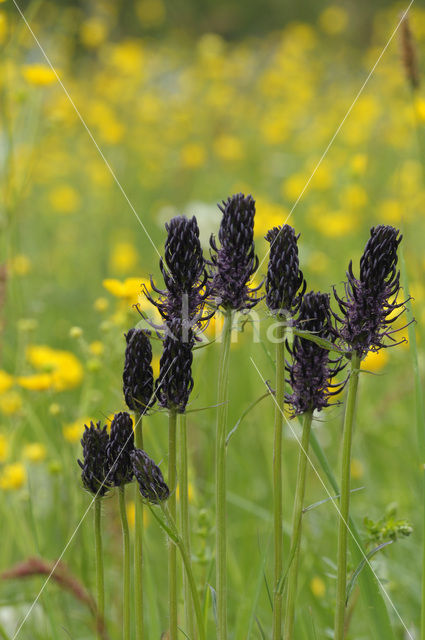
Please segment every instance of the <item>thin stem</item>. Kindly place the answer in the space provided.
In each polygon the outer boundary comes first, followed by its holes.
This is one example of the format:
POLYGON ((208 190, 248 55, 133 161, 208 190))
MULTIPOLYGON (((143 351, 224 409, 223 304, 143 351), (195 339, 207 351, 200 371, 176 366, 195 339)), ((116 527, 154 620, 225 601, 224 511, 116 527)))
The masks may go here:
POLYGON ((102 640, 103 636, 104 614, 104 578, 103 557, 102 544, 101 521, 101 496, 97 495, 94 501, 94 522, 95 544, 96 568, 97 609, 98 620, 97 623, 97 636, 99 640, 102 640))
POLYGON ((230 351, 231 333, 233 314, 231 308, 224 311, 224 319, 218 375, 217 421, 216 428, 216 582, 217 604, 217 624, 218 640, 227 640, 227 609, 226 605, 227 595, 226 552, 226 429, 227 423, 228 401, 229 355, 230 351))
POLYGON ((125 485, 119 486, 119 499, 120 515, 122 527, 123 545, 123 640, 130 640, 130 544, 129 529, 126 510, 125 491, 125 485))
MULTIPOLYGON (((170 514, 174 521, 176 518, 176 483, 177 479, 176 466, 176 411, 173 409, 169 409, 169 441, 168 480, 168 484, 170 491, 170 495, 168 502, 170 514)), ((170 543, 168 551, 169 583, 169 628, 170 640, 177 640, 177 565, 176 546, 170 543)))
MULTIPOLYGON (((138 483, 135 483, 135 531, 134 554, 134 574, 135 596, 135 615, 136 621, 135 640, 143 640, 144 636, 143 588, 143 499, 139 489, 138 483)), ((143 441, 142 418, 141 414, 136 413, 135 418, 135 444, 136 448, 143 449, 143 441)))
POLYGON ((274 428, 273 469, 273 503, 274 525, 274 592, 273 615, 273 627, 272 636, 273 640, 281 640, 282 614, 282 594, 278 586, 282 575, 283 565, 283 539, 282 516, 282 439, 284 419, 285 373, 285 327, 282 323, 278 328, 276 347, 276 394, 274 428))
MULTIPOLYGON (((179 441, 180 453, 179 484, 180 514, 181 518, 182 538, 184 545, 190 559, 191 556, 190 529, 189 512, 188 472, 187 426, 186 414, 179 414, 179 433, 180 437, 179 441)), ((186 625, 187 632, 190 638, 194 638, 194 625, 190 586, 186 575, 183 576, 184 588, 184 601, 186 625)))
POLYGON ((302 529, 302 517, 305 492, 308 452, 312 420, 312 412, 307 412, 304 417, 301 445, 299 453, 297 478, 292 527, 291 546, 291 552, 292 562, 289 570, 285 618, 285 625, 284 640, 291 640, 293 635, 298 574, 299 559, 302 529))
POLYGON ((335 640, 344 640, 344 623, 346 599, 347 550, 347 538, 349 518, 351 450, 354 420, 360 363, 360 357, 353 353, 351 359, 351 367, 348 388, 344 421, 342 451, 341 479, 340 486, 341 495, 340 500, 339 528, 338 533, 337 576, 337 587, 335 621, 335 631, 334 636, 335 640))

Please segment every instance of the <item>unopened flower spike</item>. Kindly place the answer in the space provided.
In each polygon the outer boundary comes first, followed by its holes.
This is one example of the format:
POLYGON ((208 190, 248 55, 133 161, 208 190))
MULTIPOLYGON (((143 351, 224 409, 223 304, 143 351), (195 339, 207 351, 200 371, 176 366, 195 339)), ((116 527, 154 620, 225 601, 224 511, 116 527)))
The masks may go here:
POLYGON ((360 275, 358 279, 354 276, 351 261, 348 267, 344 298, 340 298, 334 289, 334 294, 342 315, 333 314, 340 324, 340 336, 350 351, 354 351, 362 359, 369 350, 376 351, 389 345, 384 343, 384 339, 389 338, 394 344, 400 344, 391 335, 401 329, 390 330, 390 326, 405 310, 405 301, 398 303, 397 299, 400 292, 400 273, 396 268, 398 258, 397 251, 402 238, 399 231, 392 226, 381 225, 371 228, 370 236, 360 261, 360 275))
POLYGON ((103 496, 108 492, 110 485, 108 475, 107 450, 109 439, 106 425, 102 427, 100 421, 95 424, 90 421, 90 426, 84 425, 85 429, 81 442, 83 450, 83 462, 78 459, 78 463, 82 470, 81 475, 84 487, 94 495, 103 496))
POLYGON ((283 319, 293 318, 299 308, 307 286, 302 272, 299 268, 298 248, 297 241, 299 237, 290 225, 284 225, 270 229, 264 238, 270 243, 270 248, 266 286, 266 303, 271 313, 283 319))
POLYGON ((131 328, 125 336, 127 344, 125 354, 125 361, 123 373, 123 391, 126 403, 130 410, 140 413, 145 414, 155 401, 153 392, 154 386, 152 366, 152 349, 148 333, 141 329, 131 328))
MULTIPOLYGON (((345 367, 341 363, 341 358, 335 359, 329 359, 329 351, 310 340, 296 336, 290 351, 293 357, 292 364, 288 364, 289 382, 292 388, 292 394, 288 394, 287 400, 293 408, 294 416, 315 410, 319 411, 328 406, 330 397, 340 392, 344 384, 332 384, 331 380, 345 367)), ((330 299, 328 294, 310 292, 303 296, 295 326, 303 331, 308 331, 321 338, 334 341, 336 336, 336 332, 332 325, 332 317, 330 307, 330 299)))
POLYGON ((130 416, 127 412, 118 412, 114 417, 111 423, 109 441, 106 451, 109 470, 108 479, 109 484, 116 486, 122 486, 132 481, 133 475, 132 465, 130 455, 134 448, 133 422, 130 416))
POLYGON ((130 454, 133 467, 133 471, 139 486, 140 492, 145 499, 154 504, 158 504, 168 499, 170 494, 169 489, 165 482, 161 471, 152 459, 148 456, 146 452, 140 449, 136 449, 130 454))
POLYGON ((255 294, 261 286, 254 288, 249 287, 250 280, 258 268, 258 258, 255 253, 254 232, 255 202, 251 195, 246 196, 240 193, 230 197, 218 207, 223 215, 218 236, 221 245, 218 249, 214 235, 210 237, 211 255, 211 262, 213 269, 212 295, 215 300, 217 306, 240 311, 253 308, 260 300, 255 294))

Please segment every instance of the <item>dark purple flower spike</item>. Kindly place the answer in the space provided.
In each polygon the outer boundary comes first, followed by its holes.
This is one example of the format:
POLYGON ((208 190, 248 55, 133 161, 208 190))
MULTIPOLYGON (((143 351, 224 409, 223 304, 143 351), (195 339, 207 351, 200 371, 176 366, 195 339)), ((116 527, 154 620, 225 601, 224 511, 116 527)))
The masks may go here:
POLYGON ((165 482, 161 471, 151 458, 142 449, 135 449, 131 454, 131 458, 134 474, 139 485, 140 492, 145 499, 154 504, 158 504, 163 501, 167 500, 170 494, 169 489, 165 482))
POLYGON ((83 463, 78 459, 78 463, 82 470, 81 476, 84 487, 94 495, 104 496, 108 491, 110 487, 109 485, 107 455, 107 449, 109 438, 106 425, 102 427, 100 421, 95 425, 90 421, 90 426, 84 425, 85 429, 81 442, 83 450, 83 463))
POLYGON ((133 476, 133 472, 130 455, 134 448, 133 422, 130 416, 127 412, 118 412, 114 417, 111 424, 109 442, 106 449, 107 457, 107 462, 109 467, 108 482, 114 486, 122 486, 132 481, 133 476))
POLYGON ((125 354, 125 360, 123 374, 123 391, 126 403, 130 410, 140 413, 145 414, 150 406, 154 403, 153 389, 154 387, 152 365, 151 367, 152 355, 152 350, 148 333, 141 329, 131 328, 125 336, 127 344, 125 354))
POLYGON ((402 238, 398 230, 391 226, 379 225, 371 229, 370 236, 360 261, 360 276, 358 280, 354 275, 351 260, 348 268, 345 286, 345 299, 340 298, 334 289, 334 295, 341 311, 341 316, 334 314, 337 321, 341 324, 340 335, 349 350, 355 352, 359 358, 363 358, 369 350, 376 351, 383 347, 390 346, 383 343, 384 338, 388 338, 395 344, 400 344, 391 336, 397 330, 390 330, 390 326, 405 310, 405 301, 397 304, 397 300, 400 290, 400 273, 396 268, 398 258, 397 250, 402 238), (397 309, 401 312, 394 314, 397 309))
POLYGON ((156 396, 160 406, 168 409, 175 410, 179 413, 184 413, 189 397, 194 385, 191 370, 193 355, 192 351, 195 339, 192 332, 183 327, 179 319, 167 324, 167 330, 163 344, 163 350, 160 361, 160 375, 156 382, 156 396))

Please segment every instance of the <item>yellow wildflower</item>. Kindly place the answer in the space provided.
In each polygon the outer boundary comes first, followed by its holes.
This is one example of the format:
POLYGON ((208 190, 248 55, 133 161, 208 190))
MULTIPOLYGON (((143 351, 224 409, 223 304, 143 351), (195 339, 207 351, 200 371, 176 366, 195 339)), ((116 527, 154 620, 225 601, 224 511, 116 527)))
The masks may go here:
POLYGON ((0 393, 3 393, 11 388, 13 384, 13 377, 5 371, 4 370, 0 370, 0 393))
POLYGON ((355 216, 340 212, 334 212, 336 213, 323 214, 316 222, 316 227, 324 236, 336 238, 337 237, 343 237, 354 230, 357 226, 357 221, 355 216))
POLYGON ((324 582, 320 577, 316 576, 314 577, 313 577, 310 583, 310 588, 313 594, 316 598, 323 598, 325 594, 326 590, 326 586, 324 582))
POLYGON ((86 417, 82 417, 70 423, 63 425, 62 431, 65 439, 69 442, 73 443, 78 442, 81 438, 84 431, 84 425, 89 426, 91 421, 95 422, 94 418, 86 417))
POLYGON ((341 207, 346 208, 359 209, 363 207, 367 204, 368 199, 367 194, 364 188, 359 185, 351 184, 342 189, 340 196, 340 203, 341 207))
POLYGON ((5 42, 7 35, 8 29, 7 16, 5 12, 1 10, 0 15, 0 44, 2 44, 5 42))
POLYGON ((123 281, 115 279, 105 279, 102 283, 105 289, 118 298, 125 300, 131 305, 137 303, 146 306, 146 299, 143 293, 142 286, 143 284, 150 288, 150 284, 148 280, 143 278, 136 278, 128 278, 123 281))
POLYGON ((107 34, 107 28, 105 22, 95 17, 93 17, 86 20, 81 26, 80 35, 81 41, 86 48, 93 49, 97 48, 105 41, 107 34))
POLYGON ((425 99, 421 97, 418 97, 415 101, 415 109, 416 115, 419 121, 421 122, 425 122, 425 99))
POLYGON ((80 197, 77 191, 72 186, 64 184, 56 187, 49 193, 49 201, 53 209, 57 212, 67 214, 72 213, 77 210, 80 204, 80 197))
POLYGON ((355 154, 351 161, 351 168, 354 175, 360 176, 364 175, 367 165, 367 155, 363 154, 355 154))
POLYGON ((378 209, 378 214, 381 222, 388 224, 398 223, 401 221, 403 212, 399 201, 396 200, 386 199, 379 204, 378 209))
POLYGON ((83 333, 82 327, 74 326, 70 328, 69 334, 71 338, 77 339, 82 337, 83 333))
POLYGON ((363 477, 364 473, 364 468, 362 463, 359 459, 353 458, 350 465, 351 475, 353 479, 359 479, 363 477))
POLYGON ((124 274, 133 271, 137 265, 139 260, 139 256, 137 251, 133 244, 129 242, 118 242, 113 247, 110 258, 110 270, 115 273, 124 274))
POLYGON ((41 391, 46 390, 51 388, 53 383, 52 376, 50 373, 41 373, 25 376, 20 376, 16 378, 17 382, 22 388, 33 391, 41 391))
POLYGON ((15 391, 8 391, 0 396, 0 410, 3 414, 8 415, 12 415, 20 411, 22 404, 22 399, 20 395, 15 391))
POLYGON ((134 530, 135 524, 135 502, 133 501, 129 501, 126 506, 126 510, 129 527, 134 530))
POLYGON ((319 16, 319 24, 324 32, 330 35, 336 35, 342 33, 346 28, 348 24, 348 15, 346 10, 342 7, 331 5, 326 8, 319 16))
POLYGON ((254 230, 257 235, 264 237, 267 231, 275 226, 282 225, 285 221, 289 214, 289 210, 285 207, 279 204, 271 202, 262 198, 257 198, 256 203, 256 218, 254 230))
POLYGON ((8 440, 4 434, 0 434, 0 462, 4 462, 6 459, 8 454, 9 446, 8 440))
POLYGON ((30 84, 34 86, 43 87, 48 86, 57 81, 54 71, 48 66, 42 64, 34 63, 36 64, 25 65, 22 70, 22 73, 26 81, 30 84))
POLYGON ((376 352, 370 351, 362 362, 362 366, 361 368, 369 371, 376 372, 380 371, 384 367, 388 361, 389 357, 386 349, 381 349, 376 352))
POLYGON ((100 356, 103 354, 104 350, 104 344, 100 341, 93 341, 89 346, 90 353, 94 355, 95 356, 100 356))
POLYGON ((195 169, 200 167, 204 165, 206 160, 206 152, 204 147, 199 144, 193 143, 189 143, 184 146, 181 151, 181 160, 182 166, 186 168, 195 169))
POLYGON ((83 376, 83 368, 80 362, 74 354, 70 352, 61 350, 56 350, 44 345, 33 345, 28 347, 26 353, 28 361, 37 369, 50 372, 52 380, 52 386, 55 390, 60 391, 75 388, 81 383, 83 376))
POLYGON ((56 416, 60 414, 61 412, 61 406, 57 403, 51 403, 49 407, 49 412, 52 416, 56 416))
POLYGON ((15 490, 21 488, 25 484, 27 476, 25 466, 21 463, 17 462, 5 466, 0 476, 0 488, 4 490, 15 490))
POLYGON ((31 261, 27 256, 22 254, 18 254, 12 258, 9 262, 9 268, 12 273, 21 276, 25 276, 30 272, 31 268, 31 261))
POLYGON ((93 306, 96 311, 103 312, 107 310, 109 306, 109 302, 106 298, 102 297, 98 297, 94 302, 93 306))
POLYGON ((295 201, 299 197, 307 182, 307 178, 303 174, 294 174, 288 178, 283 182, 281 191, 284 196, 290 200, 295 201))
POLYGON ((46 457, 47 453, 46 448, 43 444, 39 443, 31 443, 24 446, 23 453, 24 458, 25 458, 32 462, 42 462, 46 457))
POLYGON ((243 146, 241 141, 237 137, 229 135, 222 135, 217 138, 214 143, 214 151, 217 156, 221 159, 227 161, 236 161, 242 158, 243 154, 243 146))

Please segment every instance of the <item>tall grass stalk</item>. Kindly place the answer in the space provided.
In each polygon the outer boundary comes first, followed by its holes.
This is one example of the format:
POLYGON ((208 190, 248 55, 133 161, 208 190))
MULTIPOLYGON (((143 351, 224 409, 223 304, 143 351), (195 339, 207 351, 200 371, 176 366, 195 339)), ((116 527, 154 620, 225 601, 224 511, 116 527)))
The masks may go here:
MULTIPOLYGON (((169 432, 168 453, 169 457, 168 462, 168 484, 170 491, 170 496, 168 502, 171 519, 176 520, 176 485, 177 481, 176 460, 176 423, 177 425, 176 412, 174 409, 169 409, 169 432)), ((177 565, 176 548, 174 544, 170 544, 168 551, 168 566, 169 574, 168 578, 169 616, 169 633, 170 640, 177 640, 177 565)))
POLYGON ((98 617, 97 624, 97 636, 98 640, 102 640, 103 636, 104 616, 104 578, 103 555, 102 543, 101 520, 101 496, 96 495, 94 502, 94 522, 95 544, 96 568, 96 580, 97 602, 97 613, 98 617))
POLYGON ((347 551, 347 541, 349 521, 350 479, 351 452, 354 422, 360 363, 358 354, 352 353, 345 412, 343 432, 340 493, 340 506, 338 536, 337 573, 337 584, 334 640, 344 640, 344 625, 346 598, 347 551))
POLYGON ((128 521, 126 510, 125 489, 125 485, 123 485, 118 488, 120 515, 122 528, 123 544, 123 640, 130 640, 130 565, 131 561, 130 554, 130 541, 128 521))
MULTIPOLYGON (((179 498, 182 538, 184 546, 190 558, 191 556, 190 530, 189 511, 188 469, 187 427, 186 416, 184 413, 179 415, 179 449, 180 453, 179 468, 179 498)), ((194 625, 190 586, 186 572, 183 577, 184 587, 184 602, 185 612, 186 630, 190 638, 194 638, 194 625)))
POLYGON ((218 402, 216 433, 216 581, 217 603, 217 634, 218 640, 226 640, 227 636, 227 581, 226 564, 227 560, 226 545, 226 433, 228 406, 229 359, 233 313, 232 309, 225 309, 224 314, 224 322, 221 340, 221 349, 218 374, 218 402))
POLYGON ((303 505, 304 500, 307 469, 308 452, 312 420, 312 411, 305 413, 304 418, 301 445, 299 453, 297 477, 293 516, 291 542, 291 549, 290 556, 292 560, 288 575, 287 597, 286 602, 284 640, 292 640, 293 634, 298 574, 299 559, 301 538, 303 505))
MULTIPOLYGON (((135 599, 135 619, 136 623, 135 636, 135 640, 143 640, 144 636, 144 613, 143 608, 144 604, 143 589, 143 500, 137 481, 135 487, 136 494, 135 499, 135 528, 134 551, 134 577, 135 599)), ((135 445, 137 449, 143 449, 143 437, 142 414, 135 413, 135 445)))
POLYGON ((282 616, 282 593, 278 586, 282 575, 283 565, 283 541, 282 518, 282 439, 284 419, 285 373, 285 326, 282 322, 278 327, 276 349, 275 419, 274 426, 273 471, 273 506, 274 528, 274 591, 272 640, 281 640, 282 616))

